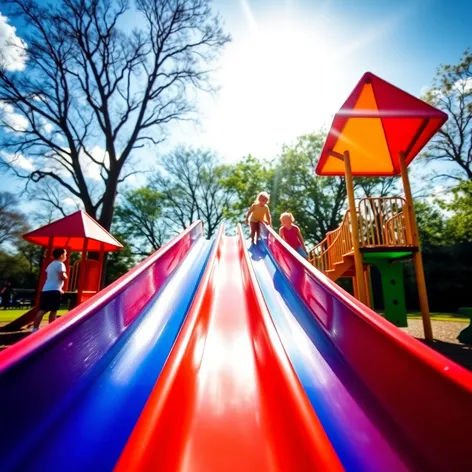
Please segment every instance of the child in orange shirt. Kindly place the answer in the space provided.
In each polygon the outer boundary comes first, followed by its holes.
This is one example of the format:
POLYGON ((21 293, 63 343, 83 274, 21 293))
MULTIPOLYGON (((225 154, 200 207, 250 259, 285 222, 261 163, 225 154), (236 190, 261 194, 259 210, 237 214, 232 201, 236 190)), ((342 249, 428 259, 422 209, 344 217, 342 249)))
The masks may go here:
POLYGON ((307 259, 308 255, 304 241, 300 230, 298 226, 294 225, 294 218, 291 213, 285 212, 280 216, 280 220, 282 225, 279 231, 279 235, 294 249, 304 258, 307 259))
POLYGON ((250 223, 250 238, 252 243, 256 245, 259 234, 259 226, 261 222, 267 224, 272 225, 272 221, 269 209, 267 205, 269 201, 270 197, 268 193, 264 192, 260 192, 257 197, 255 201, 251 206, 248 211, 246 217, 246 223, 250 223))

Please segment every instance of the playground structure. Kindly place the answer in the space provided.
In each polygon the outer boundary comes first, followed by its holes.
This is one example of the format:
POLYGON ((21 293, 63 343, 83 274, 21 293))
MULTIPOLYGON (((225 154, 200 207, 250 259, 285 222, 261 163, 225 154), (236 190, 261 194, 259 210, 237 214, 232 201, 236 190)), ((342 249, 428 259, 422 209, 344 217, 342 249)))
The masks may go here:
POLYGON ((345 176, 349 207, 340 226, 326 235, 325 239, 309 252, 309 261, 334 281, 341 277, 352 277, 355 297, 368 306, 372 305, 370 285, 370 266, 374 265, 380 271, 386 318, 397 326, 407 326, 407 321, 402 266, 396 262, 413 258, 416 275, 420 307, 422 315, 425 338, 429 340, 433 338, 419 237, 407 167, 439 129, 447 120, 446 114, 370 73, 366 73, 335 116, 316 169, 317 174, 327 176, 345 176), (379 177, 401 175, 405 196, 389 198, 364 198, 356 204, 353 177, 379 177))
MULTIPOLYGON (((270 227, 261 226, 261 242, 249 247, 239 226, 236 236, 226 237, 222 226, 213 240, 205 240, 202 222, 193 224, 136 267, 58 320, 0 353, 0 470, 57 471, 110 470, 121 471, 224 471, 259 470, 388 471, 469 470, 469 419, 472 415, 472 374, 401 331, 330 280, 345 255, 355 261, 343 272, 356 278, 359 298, 365 265, 355 265, 357 255, 411 252, 417 244, 406 198, 366 199, 355 206, 353 190, 350 196, 350 210, 338 231, 331 233, 315 252, 319 266, 330 278, 325 277, 280 238, 270 227), (31 401, 31 388, 35 388, 35 402, 31 401)), ((352 190, 350 148, 341 164, 341 172, 346 167, 348 190, 352 190)))
POLYGON ((124 247, 117 240, 84 211, 80 210, 76 212, 24 235, 25 240, 43 247, 47 248, 45 256, 41 266, 39 283, 37 289, 35 306, 22 316, 1 328, 2 331, 16 331, 33 322, 39 306, 41 291, 45 281, 47 267, 52 260, 52 253, 54 248, 63 248, 67 250, 67 258, 65 262, 68 278, 64 284, 63 291, 70 300, 70 307, 72 308, 84 302, 100 291, 104 256, 105 252, 115 251, 124 247), (81 252, 81 257, 71 267, 70 260, 71 252, 81 252))

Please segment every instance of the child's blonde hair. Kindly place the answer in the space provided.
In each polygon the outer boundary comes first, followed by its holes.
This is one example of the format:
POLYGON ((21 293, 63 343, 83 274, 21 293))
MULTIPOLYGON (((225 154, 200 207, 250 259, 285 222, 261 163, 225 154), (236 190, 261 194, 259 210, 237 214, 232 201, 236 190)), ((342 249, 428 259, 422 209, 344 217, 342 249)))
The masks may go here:
POLYGON ((282 221, 285 217, 291 218, 290 219, 292 223, 296 220, 295 219, 292 213, 288 212, 285 212, 280 215, 280 219, 281 223, 282 221))
POLYGON ((254 203, 259 203, 261 197, 265 197, 267 200, 268 203, 270 199, 270 195, 267 192, 263 191, 261 192, 259 192, 254 203))

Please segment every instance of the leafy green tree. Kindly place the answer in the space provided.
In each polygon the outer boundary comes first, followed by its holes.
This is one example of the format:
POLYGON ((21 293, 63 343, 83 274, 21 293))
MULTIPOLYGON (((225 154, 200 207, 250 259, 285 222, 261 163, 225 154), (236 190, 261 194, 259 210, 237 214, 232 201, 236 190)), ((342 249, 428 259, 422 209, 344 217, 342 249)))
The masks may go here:
POLYGON ((414 205, 421 245, 424 251, 434 251, 434 248, 448 244, 447 231, 447 221, 443 212, 438 204, 425 201, 416 201, 414 205))
POLYGON ((115 219, 115 226, 120 233, 126 236, 127 241, 132 242, 131 246, 133 252, 138 255, 146 255, 159 249, 172 233, 171 229, 166 225, 162 217, 163 207, 165 202, 162 194, 151 188, 145 187, 126 192, 119 205, 116 210, 115 219))
POLYGON ((322 132, 301 136, 293 146, 284 146, 275 168, 272 187, 276 190, 272 202, 274 214, 274 221, 278 221, 278 215, 286 210, 293 213, 304 234, 306 239, 315 242, 321 241, 328 231, 335 229, 338 225, 344 213, 346 206, 346 192, 344 179, 340 177, 320 177, 315 175, 314 170, 324 142, 325 136, 322 132))
POLYGON ((113 282, 126 273, 140 260, 133 254, 132 247, 126 236, 118 232, 114 231, 114 237, 120 241, 123 245, 123 249, 109 253, 109 258, 108 258, 105 278, 106 286, 113 282))
POLYGON ((455 164, 454 170, 441 175, 445 177, 460 180, 464 178, 472 179, 472 52, 468 49, 464 53, 458 64, 454 65, 439 65, 436 76, 431 87, 424 97, 428 102, 446 112, 449 116, 449 120, 431 141, 424 156, 427 160, 448 162, 455 164))
POLYGON ((11 280, 14 287, 22 286, 35 287, 35 277, 31 275, 29 262, 22 254, 18 253, 12 254, 0 249, 0 280, 11 280))
POLYGON ((450 238, 450 242, 472 242, 472 181, 464 181, 452 190, 452 201, 442 204, 443 208, 451 213, 451 215, 447 223, 447 231, 450 238))
POLYGON ((15 247, 17 254, 21 254, 28 262, 29 266, 29 272, 32 276, 36 277, 38 276, 42 261, 44 257, 46 252, 46 248, 30 243, 24 240, 19 240, 15 247))
POLYGON ((260 160, 249 154, 233 165, 228 167, 226 177, 222 180, 222 184, 233 196, 233 198, 227 212, 228 218, 235 223, 244 221, 244 217, 248 209, 254 201, 260 191, 266 191, 271 194, 271 200, 270 205, 272 205, 274 200, 274 191, 273 184, 275 171, 271 162, 260 160))

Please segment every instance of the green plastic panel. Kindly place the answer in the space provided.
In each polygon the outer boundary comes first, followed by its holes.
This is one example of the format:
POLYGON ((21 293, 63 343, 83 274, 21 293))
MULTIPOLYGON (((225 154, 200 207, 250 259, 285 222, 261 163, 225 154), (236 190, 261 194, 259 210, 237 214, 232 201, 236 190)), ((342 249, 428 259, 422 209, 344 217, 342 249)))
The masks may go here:
POLYGON ((404 288, 403 273, 403 268, 401 263, 394 264, 384 259, 378 259, 371 262, 380 271, 384 305, 384 315, 387 320, 399 327, 407 327, 407 313, 404 288))

